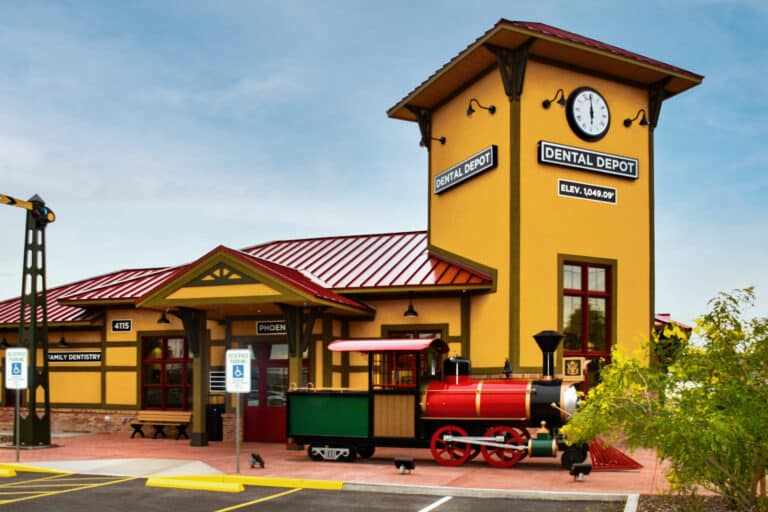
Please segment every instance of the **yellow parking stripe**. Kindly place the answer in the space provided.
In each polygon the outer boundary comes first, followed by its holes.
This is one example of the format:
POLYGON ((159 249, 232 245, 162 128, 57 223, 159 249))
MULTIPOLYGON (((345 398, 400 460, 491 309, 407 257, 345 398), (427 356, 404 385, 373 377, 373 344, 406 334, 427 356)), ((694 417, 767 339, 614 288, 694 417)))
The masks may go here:
MULTIPOLYGON (((0 501, 0 504, 6 504, 13 503, 51 496, 82 490, 90 489, 124 482, 133 480, 137 477, 129 477, 111 481, 92 484, 72 486, 71 488, 67 489, 50 491, 46 492, 41 492, 34 495, 15 499, 0 501)), ((39 479, 43 481, 47 479, 39 479)))
POLYGON ((245 507, 256 504, 268 501, 287 495, 303 490, 300 488, 295 488, 279 493, 269 496, 247 502, 233 506, 216 510, 215 512, 227 512, 245 507))
POLYGON ((64 474, 56 474, 38 478, 13 482, 8 483, 0 485, 0 489, 8 488, 13 487, 17 487, 34 482, 42 482, 69 476, 74 473, 66 473, 64 474))

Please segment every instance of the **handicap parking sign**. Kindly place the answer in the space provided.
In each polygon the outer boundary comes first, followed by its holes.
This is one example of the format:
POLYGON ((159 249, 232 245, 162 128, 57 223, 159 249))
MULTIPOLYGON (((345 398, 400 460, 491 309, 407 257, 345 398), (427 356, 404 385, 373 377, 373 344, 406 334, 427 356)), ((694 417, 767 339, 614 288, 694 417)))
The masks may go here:
POLYGON ((250 351, 247 349, 230 349, 226 351, 226 391, 230 393, 249 393, 251 390, 251 368, 250 351))
POLYGON ((15 347, 6 349, 6 366, 9 370, 5 376, 5 385, 6 389, 26 389, 28 386, 28 353, 26 348, 20 347, 15 347))

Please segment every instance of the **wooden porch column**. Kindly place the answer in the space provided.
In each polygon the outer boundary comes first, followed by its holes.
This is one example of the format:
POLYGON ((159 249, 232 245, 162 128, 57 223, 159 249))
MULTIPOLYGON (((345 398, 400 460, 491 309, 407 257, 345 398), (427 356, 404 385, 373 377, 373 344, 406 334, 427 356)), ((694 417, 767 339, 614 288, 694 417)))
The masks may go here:
POLYGON ((208 397, 207 379, 210 368, 210 343, 206 326, 206 312, 187 308, 181 308, 175 314, 181 319, 193 358, 192 410, 192 430, 190 442, 191 446, 208 446, 208 440, 206 428, 206 408, 208 397))

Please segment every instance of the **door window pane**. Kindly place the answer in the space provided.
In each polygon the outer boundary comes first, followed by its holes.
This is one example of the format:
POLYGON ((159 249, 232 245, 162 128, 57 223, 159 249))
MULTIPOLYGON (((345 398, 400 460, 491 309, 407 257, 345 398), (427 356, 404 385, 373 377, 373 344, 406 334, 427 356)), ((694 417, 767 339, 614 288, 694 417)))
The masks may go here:
POLYGON ((260 404, 259 374, 259 366, 252 361, 251 370, 251 390, 248 395, 248 406, 259 406, 260 404))
POLYGON ((269 407, 285 407, 285 393, 287 388, 288 372, 288 368, 266 368, 266 375, 267 386, 266 405, 269 407))
POLYGON ((288 344, 272 344, 270 347, 270 360, 288 360, 289 353, 288 348, 288 344))

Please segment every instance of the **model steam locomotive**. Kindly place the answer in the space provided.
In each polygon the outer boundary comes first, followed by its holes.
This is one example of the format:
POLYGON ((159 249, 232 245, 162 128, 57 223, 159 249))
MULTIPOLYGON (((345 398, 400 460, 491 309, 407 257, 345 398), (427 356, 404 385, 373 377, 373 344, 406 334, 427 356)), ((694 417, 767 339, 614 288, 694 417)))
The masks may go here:
POLYGON ((578 406, 577 390, 574 386, 554 377, 554 352, 562 337, 558 332, 544 331, 534 336, 543 354, 543 373, 540 379, 528 380, 506 378, 474 380, 468 359, 443 358, 449 348, 441 339, 339 340, 329 344, 329 350, 336 352, 363 352, 369 355, 367 391, 302 389, 292 390, 287 393, 287 436, 290 442, 308 446, 308 456, 314 460, 336 460, 353 461, 358 455, 364 458, 372 456, 376 446, 429 447, 437 463, 449 466, 460 465, 481 454, 491 466, 510 468, 525 457, 555 457, 561 451, 563 467, 584 461, 587 455, 587 446, 566 446, 558 431, 578 406))

